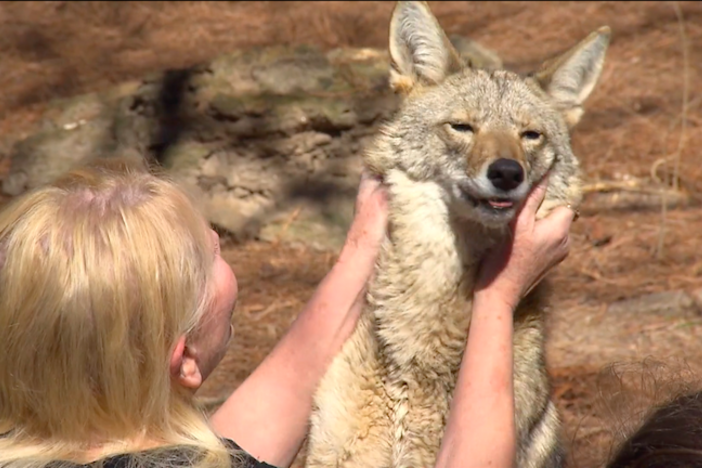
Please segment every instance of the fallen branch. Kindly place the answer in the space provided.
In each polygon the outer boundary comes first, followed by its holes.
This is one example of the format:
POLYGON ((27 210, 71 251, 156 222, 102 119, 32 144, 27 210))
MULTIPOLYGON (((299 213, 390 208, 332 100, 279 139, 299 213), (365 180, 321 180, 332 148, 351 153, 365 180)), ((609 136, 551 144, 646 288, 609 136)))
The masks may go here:
POLYGON ((581 214, 587 215, 608 211, 658 210, 663 206, 669 209, 695 205, 699 201, 683 190, 674 189, 654 183, 645 179, 631 178, 633 179, 610 181, 598 181, 590 183, 584 185, 583 190, 585 197, 581 210, 581 214))

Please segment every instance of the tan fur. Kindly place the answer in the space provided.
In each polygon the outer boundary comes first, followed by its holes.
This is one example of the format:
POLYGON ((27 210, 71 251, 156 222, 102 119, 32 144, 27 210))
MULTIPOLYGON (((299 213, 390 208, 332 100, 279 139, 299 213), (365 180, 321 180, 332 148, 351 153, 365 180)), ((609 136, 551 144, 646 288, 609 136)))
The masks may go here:
MULTIPOLYGON (((486 251, 507 233, 506 227, 530 188, 551 168, 548 193, 538 216, 565 202, 578 206, 581 198, 579 165, 571 150, 569 132, 580 116, 582 103, 599 77, 609 39, 609 29, 601 29, 532 76, 522 77, 504 70, 457 69, 454 52, 425 2, 399 2, 391 19, 390 49, 393 61, 390 80, 406 94, 398 114, 382 130, 365 156, 366 167, 384 177, 390 193, 389 233, 377 263, 376 275, 369 287, 367 303, 355 331, 332 363, 316 394, 307 459, 307 467, 433 467, 442 436, 467 335, 475 273, 486 251), (486 176, 488 166, 501 157, 517 161, 524 170, 524 181, 506 195, 497 193, 486 176), (516 204, 510 209, 494 211, 481 200, 507 195, 516 204)), ((551 400, 543 353, 545 335, 540 287, 524 300, 515 314, 514 363, 518 467, 558 467, 562 462, 557 411, 551 400)))

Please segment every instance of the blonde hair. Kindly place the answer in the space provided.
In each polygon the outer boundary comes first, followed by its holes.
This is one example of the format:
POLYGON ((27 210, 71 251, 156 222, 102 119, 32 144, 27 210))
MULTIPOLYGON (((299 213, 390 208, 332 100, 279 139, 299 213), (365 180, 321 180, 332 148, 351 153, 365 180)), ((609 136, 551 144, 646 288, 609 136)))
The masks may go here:
MULTIPOLYGON (((12 201, 0 215, 0 435, 0 468, 41 468, 61 460, 77 463, 93 462, 86 454, 97 442, 99 458, 138 450, 131 441, 144 437, 163 442, 162 446, 185 446, 196 450, 198 460, 191 460, 197 468, 231 467, 230 455, 188 393, 172 382, 169 370, 170 355, 179 336, 193 332, 213 299, 211 276, 214 254, 208 226, 185 192, 170 180, 122 159, 108 159, 76 169, 53 182, 12 201)), ((173 462, 153 454, 150 459, 135 457, 136 465, 167 466, 173 462)))

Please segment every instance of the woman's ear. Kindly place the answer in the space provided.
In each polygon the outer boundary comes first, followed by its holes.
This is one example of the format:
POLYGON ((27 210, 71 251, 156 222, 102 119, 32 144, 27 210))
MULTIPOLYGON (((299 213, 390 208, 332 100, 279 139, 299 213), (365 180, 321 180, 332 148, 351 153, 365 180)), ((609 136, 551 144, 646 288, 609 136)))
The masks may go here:
POLYGON ((203 381, 202 374, 197 363, 193 350, 187 345, 185 336, 181 336, 178 340, 171 356, 170 365, 170 369, 171 377, 180 385, 185 388, 196 390, 201 386, 203 381))

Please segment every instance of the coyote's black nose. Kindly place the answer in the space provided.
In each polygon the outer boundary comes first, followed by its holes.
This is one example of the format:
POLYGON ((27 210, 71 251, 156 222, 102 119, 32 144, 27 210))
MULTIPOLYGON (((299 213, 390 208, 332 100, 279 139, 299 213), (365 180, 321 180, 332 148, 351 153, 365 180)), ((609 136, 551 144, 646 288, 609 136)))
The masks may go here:
POLYGON ((492 163, 488 168, 487 177, 496 188, 506 191, 512 190, 519 186, 524 181, 524 172, 522 166, 516 161, 509 159, 501 158, 492 163))

